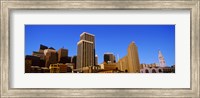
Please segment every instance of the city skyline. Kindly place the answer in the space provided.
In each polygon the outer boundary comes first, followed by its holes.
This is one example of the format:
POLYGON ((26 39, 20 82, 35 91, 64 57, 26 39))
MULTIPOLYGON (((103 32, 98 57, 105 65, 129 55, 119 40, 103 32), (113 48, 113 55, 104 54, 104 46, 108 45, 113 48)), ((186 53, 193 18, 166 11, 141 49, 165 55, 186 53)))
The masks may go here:
MULTIPOLYGON (((111 52, 115 54, 113 55, 119 54, 119 59, 125 56, 127 51, 128 44, 133 41, 135 42, 138 47, 138 51, 140 63, 159 63, 158 58, 158 50, 161 50, 163 55, 164 55, 165 59, 167 65, 170 66, 175 64, 175 26, 173 25, 26 25, 25 28, 25 55, 29 55, 32 54, 32 51, 37 51, 39 47, 40 44, 55 48, 57 50, 63 47, 69 50, 69 56, 72 56, 77 55, 77 43, 80 39, 80 34, 83 32, 88 32, 95 35, 95 41, 96 53, 98 56, 98 60, 99 64, 103 62, 103 57, 104 53, 109 52, 111 52)), ((116 60, 118 60, 118 58, 116 55, 116 60)))

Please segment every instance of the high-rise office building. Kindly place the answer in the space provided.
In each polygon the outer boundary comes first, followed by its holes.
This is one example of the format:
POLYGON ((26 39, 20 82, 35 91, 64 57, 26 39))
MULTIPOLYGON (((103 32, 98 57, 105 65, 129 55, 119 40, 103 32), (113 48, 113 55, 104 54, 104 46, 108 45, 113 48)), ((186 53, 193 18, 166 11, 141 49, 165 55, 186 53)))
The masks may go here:
POLYGON ((128 55, 128 61, 129 65, 128 68, 129 66, 129 71, 132 72, 136 72, 134 73, 140 72, 140 64, 139 60, 138 51, 137 47, 134 42, 130 42, 132 43, 128 46, 128 52, 127 57, 128 55))
POLYGON ((165 62, 164 57, 161 52, 160 49, 158 54, 159 64, 160 62, 159 66, 162 67, 166 67, 166 63, 165 62))
POLYGON ((94 59, 94 65, 95 63, 95 37, 93 36, 96 36, 87 32, 83 32, 80 36, 80 40, 84 40, 88 41, 93 42, 94 50, 93 49, 94 53, 94 57, 93 55, 94 59))
POLYGON ((61 63, 67 63, 68 51, 67 49, 62 48, 58 50, 58 62, 61 63))
POLYGON ((83 40, 84 40, 88 41, 93 42, 93 43, 95 47, 95 39, 94 35, 86 32, 83 32, 80 36, 80 41, 83 40))
POLYGON ((109 63, 115 63, 116 62, 115 57, 113 53, 105 53, 104 56, 104 62, 109 63))
POLYGON ((128 51, 127 55, 120 59, 117 63, 118 63, 117 65, 120 70, 123 71, 131 73, 139 73, 140 71, 140 64, 139 60, 138 51, 137 47, 134 42, 131 42, 128 47, 127 51, 128 51))
POLYGON ((57 56, 58 58, 56 50, 52 49, 48 48, 50 49, 45 49, 44 52, 46 59, 45 67, 49 67, 50 64, 54 64, 57 63, 57 56))
POLYGON ((78 45, 77 58, 77 69, 82 69, 84 67, 94 66, 95 64, 95 38, 94 38, 95 36, 86 32, 83 32, 80 36, 80 41, 76 44, 78 45))

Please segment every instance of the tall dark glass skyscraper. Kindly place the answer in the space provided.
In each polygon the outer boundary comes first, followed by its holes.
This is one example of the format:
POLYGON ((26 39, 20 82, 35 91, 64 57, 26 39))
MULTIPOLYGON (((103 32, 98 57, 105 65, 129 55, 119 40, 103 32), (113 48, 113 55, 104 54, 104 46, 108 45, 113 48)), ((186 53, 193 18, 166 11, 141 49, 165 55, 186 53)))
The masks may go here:
POLYGON ((116 62, 115 57, 113 53, 105 53, 104 56, 104 62, 109 63, 107 62, 114 63, 116 62))

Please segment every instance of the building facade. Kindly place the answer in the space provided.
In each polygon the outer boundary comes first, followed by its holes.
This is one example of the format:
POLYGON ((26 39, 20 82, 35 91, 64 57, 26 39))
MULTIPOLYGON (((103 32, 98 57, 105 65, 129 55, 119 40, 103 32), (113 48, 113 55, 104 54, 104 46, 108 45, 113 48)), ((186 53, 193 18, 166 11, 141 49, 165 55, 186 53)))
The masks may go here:
POLYGON ((158 64, 154 63, 148 64, 143 63, 141 64, 140 65, 140 73, 163 73, 163 68, 162 68, 156 65, 158 64))
POLYGON ((48 47, 44 45, 40 44, 39 52, 42 53, 44 53, 44 50, 47 49, 48 49, 48 47))
POLYGON ((91 34, 84 32, 80 35, 80 41, 76 44, 78 45, 77 54, 77 69, 82 69, 83 67, 94 66, 95 64, 95 43, 94 38, 95 36, 91 34))
POLYGON ((33 51, 32 55, 40 58, 41 60, 45 60, 45 56, 43 52, 39 52, 33 51))
POLYGON ((67 49, 62 48, 58 50, 58 62, 61 63, 67 63, 68 51, 68 49, 67 49))
POLYGON ((124 72, 129 70, 128 65, 128 56, 124 56, 124 57, 120 59, 117 63, 117 66, 119 70, 124 71, 124 72))
POLYGON ((140 69, 140 73, 163 73, 163 68, 157 67, 144 67, 146 68, 140 69))
POLYGON ((134 42, 131 42, 128 47, 127 51, 127 55, 120 59, 117 63, 118 68, 122 71, 128 72, 131 73, 139 73, 140 71, 140 64, 139 60, 138 51, 137 47, 134 42))
POLYGON ((109 63, 109 62, 112 63, 116 63, 116 60, 114 55, 115 54, 111 53, 108 52, 104 54, 104 62, 109 63))
POLYGON ((49 49, 46 53, 46 58, 45 67, 49 67, 51 63, 52 64, 56 64, 57 62, 57 52, 55 50, 49 49))
POLYGON ((129 72, 133 72, 136 73, 140 72, 140 64, 139 60, 138 51, 137 47, 134 42, 130 42, 132 43, 128 46, 128 55, 127 53, 128 59, 128 64, 129 72))

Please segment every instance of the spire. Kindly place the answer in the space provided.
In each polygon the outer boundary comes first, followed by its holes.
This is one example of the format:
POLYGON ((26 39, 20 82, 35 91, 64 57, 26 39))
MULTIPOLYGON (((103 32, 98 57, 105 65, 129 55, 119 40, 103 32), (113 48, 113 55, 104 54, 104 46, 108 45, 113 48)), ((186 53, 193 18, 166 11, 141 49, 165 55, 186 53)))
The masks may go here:
POLYGON ((166 67, 166 63, 165 62, 164 57, 161 52, 160 49, 158 53, 159 65, 161 67, 166 67))

